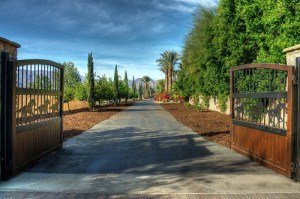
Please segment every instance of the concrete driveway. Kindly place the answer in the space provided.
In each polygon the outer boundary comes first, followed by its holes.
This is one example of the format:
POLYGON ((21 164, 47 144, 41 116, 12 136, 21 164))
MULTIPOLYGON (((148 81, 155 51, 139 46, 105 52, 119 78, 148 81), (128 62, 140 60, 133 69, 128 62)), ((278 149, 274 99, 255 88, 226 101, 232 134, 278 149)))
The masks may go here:
POLYGON ((41 194, 47 193, 52 194, 106 194, 110 195, 123 194, 158 194, 162 196, 188 194, 192 196, 222 196, 226 197, 230 196, 257 196, 286 198, 293 197, 300 197, 300 184, 295 183, 291 180, 255 163, 225 147, 206 140, 174 119, 169 113, 151 101, 136 102, 137 103, 109 119, 98 124, 88 131, 65 142, 63 148, 40 161, 33 167, 10 180, 0 184, 1 193, 3 197, 10 193, 24 193, 33 192, 41 194))

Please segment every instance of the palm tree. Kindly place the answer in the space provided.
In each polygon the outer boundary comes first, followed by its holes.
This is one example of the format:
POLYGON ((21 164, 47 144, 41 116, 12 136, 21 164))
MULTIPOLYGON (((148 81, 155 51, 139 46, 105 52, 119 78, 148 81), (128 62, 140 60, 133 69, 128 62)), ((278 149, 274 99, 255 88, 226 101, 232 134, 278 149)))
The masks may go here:
POLYGON ((166 88, 165 90, 169 93, 171 92, 173 77, 173 72, 175 65, 177 65, 180 58, 179 54, 175 51, 166 51, 162 53, 161 56, 157 61, 159 66, 160 66, 160 70, 164 72, 165 74, 165 81, 166 79, 165 88, 166 88))
POLYGON ((150 81, 151 80, 149 76, 145 76, 141 78, 143 79, 142 80, 144 84, 144 92, 145 90, 144 94, 144 98, 147 99, 149 98, 149 88, 148 84, 150 81))
POLYGON ((165 74, 165 78, 164 91, 167 91, 168 89, 168 74, 167 65, 159 63, 160 67, 159 69, 165 74))

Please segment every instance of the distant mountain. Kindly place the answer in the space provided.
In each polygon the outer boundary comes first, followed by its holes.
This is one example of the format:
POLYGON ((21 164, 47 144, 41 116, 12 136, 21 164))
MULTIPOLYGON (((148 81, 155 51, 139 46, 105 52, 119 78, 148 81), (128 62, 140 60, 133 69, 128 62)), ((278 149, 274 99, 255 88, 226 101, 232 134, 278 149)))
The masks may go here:
POLYGON ((84 82, 86 78, 86 77, 82 75, 80 75, 81 81, 82 82, 84 82))

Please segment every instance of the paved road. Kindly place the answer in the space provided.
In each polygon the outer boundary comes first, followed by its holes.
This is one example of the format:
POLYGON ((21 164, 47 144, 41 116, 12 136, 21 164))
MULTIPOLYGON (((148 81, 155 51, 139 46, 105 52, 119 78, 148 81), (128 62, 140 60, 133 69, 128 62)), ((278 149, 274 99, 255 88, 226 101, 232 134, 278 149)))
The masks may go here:
POLYGON ((177 121, 166 111, 149 100, 137 103, 109 119, 96 125, 87 132, 65 142, 62 149, 42 160, 38 164, 7 182, 0 183, 0 198, 13 196, 18 193, 22 197, 31 197, 41 194, 56 197, 79 197, 99 196, 104 197, 121 195, 126 197, 131 194, 148 197, 180 197, 189 194, 189 197, 214 197, 219 198, 246 197, 268 197, 272 198, 276 196, 280 198, 300 197, 300 184, 295 183, 291 180, 257 164, 223 146, 207 141, 197 134, 177 121))

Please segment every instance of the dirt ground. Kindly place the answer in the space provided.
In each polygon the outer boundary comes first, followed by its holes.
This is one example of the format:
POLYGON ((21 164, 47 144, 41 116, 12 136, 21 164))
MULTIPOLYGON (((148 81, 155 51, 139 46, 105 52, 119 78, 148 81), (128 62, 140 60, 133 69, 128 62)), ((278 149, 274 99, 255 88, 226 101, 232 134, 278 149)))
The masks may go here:
POLYGON ((199 134, 205 137, 205 139, 215 142, 230 148, 230 116, 213 111, 207 110, 199 111, 192 107, 186 108, 183 103, 166 103, 164 104, 160 104, 162 107, 172 114, 175 118, 186 126, 192 129, 199 134))
POLYGON ((94 111, 89 111, 89 109, 81 109, 68 112, 64 112, 63 122, 64 126, 64 130, 63 135, 64 140, 75 136, 81 133, 90 128, 96 124, 100 122, 108 119, 112 116, 125 109, 126 109, 133 104, 133 102, 129 102, 126 104, 124 103, 117 106, 106 106, 96 107, 94 111))

